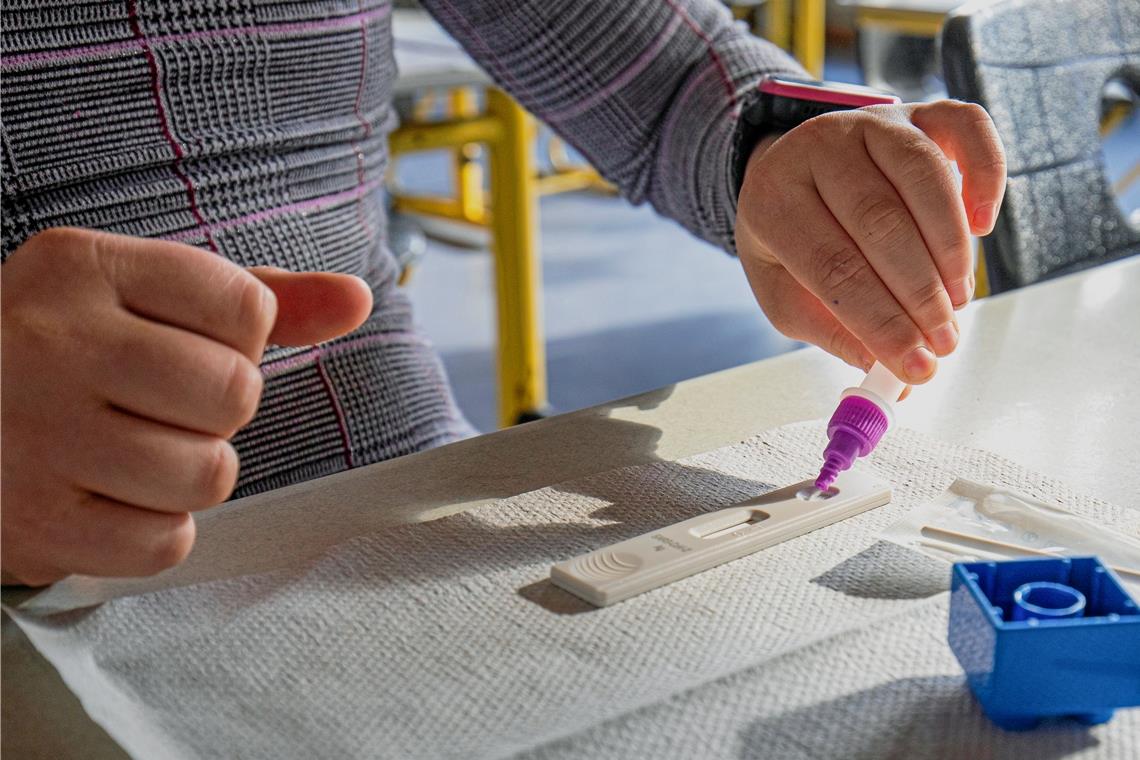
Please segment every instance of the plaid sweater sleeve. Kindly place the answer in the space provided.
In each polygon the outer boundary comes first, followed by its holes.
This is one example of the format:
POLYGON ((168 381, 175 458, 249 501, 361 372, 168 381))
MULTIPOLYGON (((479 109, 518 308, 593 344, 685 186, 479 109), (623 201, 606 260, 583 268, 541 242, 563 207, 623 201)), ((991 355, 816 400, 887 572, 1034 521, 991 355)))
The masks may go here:
POLYGON ((437 19, 507 92, 568 140, 634 203, 649 201, 661 213, 672 218, 703 239, 732 252, 736 199, 732 170, 739 114, 764 74, 806 76, 796 62, 772 44, 755 38, 733 23, 726 9, 714 0, 629 0, 625 3, 584 0, 422 0, 437 19))

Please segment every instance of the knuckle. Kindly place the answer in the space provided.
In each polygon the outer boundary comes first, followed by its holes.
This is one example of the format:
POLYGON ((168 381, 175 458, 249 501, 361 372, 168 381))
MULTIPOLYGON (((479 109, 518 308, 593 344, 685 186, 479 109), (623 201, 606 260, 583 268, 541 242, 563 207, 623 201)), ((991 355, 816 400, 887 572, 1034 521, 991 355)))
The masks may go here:
POLYGON ((812 142, 818 145, 820 141, 832 142, 849 137, 859 129, 868 116, 858 111, 837 111, 817 115, 801 123, 793 129, 796 138, 812 142))
POLYGON ((74 235, 74 230, 66 227, 55 227, 43 230, 35 234, 29 238, 26 244, 33 244, 53 251, 57 250, 62 251, 68 250, 73 239, 74 235))
POLYGON ((233 279, 234 296, 233 301, 236 323, 247 326, 261 336, 268 335, 275 320, 275 300, 270 289, 250 274, 242 272, 233 279))
POLYGON ((873 320, 871 333, 874 337, 876 343, 887 351, 889 355, 896 355, 901 358, 904 353, 914 346, 922 342, 922 337, 917 331, 910 318, 906 313, 896 309, 892 309, 873 320))
POLYGON ((951 212, 944 213, 941 224, 936 233, 932 235, 932 246, 931 253, 939 252, 944 254, 948 254, 948 258, 957 259, 957 263, 968 268, 972 265, 973 257, 973 248, 971 244, 969 230, 962 211, 963 207, 961 201, 955 201, 956 205, 951 212))
POLYGON ((86 230, 70 227, 53 227, 41 231, 29 238, 29 242, 34 241, 37 246, 41 246, 54 253, 62 254, 71 253, 81 244, 88 244, 92 241, 96 240, 101 233, 91 230, 86 230))
POLYGON ((909 143, 906 158, 899 167, 899 173, 904 182, 913 187, 933 190, 939 194, 951 197, 956 194, 956 185, 950 160, 942 153, 922 140, 917 140, 908 135, 909 143))
POLYGON ((949 306, 949 299, 945 294, 945 290, 941 282, 927 282, 911 293, 908 303, 911 305, 912 311, 921 321, 920 327, 935 328, 950 320, 952 316, 952 311, 949 306))
POLYGON ((966 114, 970 114, 975 108, 982 110, 977 104, 970 101, 953 98, 946 98, 934 102, 928 105, 933 108, 941 108, 966 114))
POLYGON ((951 101, 954 108, 960 112, 963 116, 971 121, 979 123, 992 124, 990 116, 986 109, 979 104, 974 102, 960 101, 951 101))
POLYGON ((855 211, 856 227, 862 239, 873 245, 898 245, 910 238, 910 215, 906 208, 893 199, 870 196, 858 202, 855 211))
POLYGON ((851 365, 862 368, 863 362, 857 346, 852 339, 848 330, 838 322, 829 329, 824 346, 828 351, 851 365))
POLYGON ((206 444, 200 458, 196 488, 195 506, 212 506, 225 500, 232 492, 236 484, 238 469, 238 459, 235 449, 226 441, 218 437, 206 444))
POLYGON ((195 523, 189 515, 176 515, 172 521, 173 525, 157 533, 149 543, 146 554, 147 569, 153 574, 180 564, 189 554, 193 546, 195 535, 195 523))
POLYGON ((244 426, 251 420, 257 411, 263 387, 263 378, 258 368, 245 357, 235 351, 232 355, 229 368, 226 373, 223 408, 228 409, 227 420, 235 431, 244 426))
POLYGON ((868 265, 862 253, 856 247, 841 243, 820 243, 814 250, 813 258, 817 275, 816 280, 823 294, 830 297, 841 297, 859 288, 861 281, 866 275, 868 265))
POLYGON ((62 266, 87 272, 96 263, 89 253, 97 232, 67 227, 55 227, 43 230, 31 236, 10 255, 6 268, 14 261, 20 268, 27 270, 31 277, 51 277, 58 280, 58 269, 62 266))
POLYGON ((975 163, 972 168, 983 173, 1004 176, 1006 171, 1006 162, 1004 156, 1004 151, 1000 142, 996 138, 986 146, 988 147, 984 152, 984 157, 975 163))
POLYGON ((930 252, 937 262, 944 275, 952 277, 960 274, 964 278, 972 269, 973 256, 967 231, 955 223, 952 228, 939 234, 938 238, 932 244, 930 252))
POLYGON ((137 366, 140 353, 145 350, 146 346, 140 343, 138 333, 133 330, 115 330, 104 336, 105 344, 101 346, 97 360, 104 370, 112 373, 118 368, 137 366))

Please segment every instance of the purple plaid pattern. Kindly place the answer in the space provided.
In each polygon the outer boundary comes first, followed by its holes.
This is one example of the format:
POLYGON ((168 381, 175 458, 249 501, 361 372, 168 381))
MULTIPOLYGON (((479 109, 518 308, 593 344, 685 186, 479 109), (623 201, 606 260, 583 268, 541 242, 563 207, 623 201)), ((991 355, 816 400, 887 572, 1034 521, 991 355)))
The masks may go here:
MULTIPOLYGON (((415 329, 407 300, 396 287, 396 265, 385 245, 385 218, 378 191, 387 161, 387 135, 394 127, 391 7, 375 0, 125 0, 83 3, 7 0, 3 6, 2 257, 33 234, 48 227, 70 225, 173 240, 209 248, 237 263, 358 274, 371 284, 377 305, 367 323, 351 335, 316 348, 270 348, 262 365, 267 384, 260 412, 234 440, 242 459, 239 496, 436 446, 469 435, 433 349, 415 329)), ((425 0, 428 8, 505 89, 567 137, 635 202, 647 201, 703 238, 731 251, 735 199, 729 169, 739 107, 763 73, 801 74, 789 57, 733 26, 726 12, 711 0, 637 0, 629 3, 484 0, 425 0)))

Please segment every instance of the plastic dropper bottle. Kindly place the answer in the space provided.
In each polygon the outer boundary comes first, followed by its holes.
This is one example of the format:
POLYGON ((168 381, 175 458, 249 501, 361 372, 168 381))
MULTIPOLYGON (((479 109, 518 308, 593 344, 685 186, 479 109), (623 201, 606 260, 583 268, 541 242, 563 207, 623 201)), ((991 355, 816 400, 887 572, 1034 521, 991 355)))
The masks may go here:
POLYGON ((848 388, 842 393, 840 402, 828 423, 827 432, 829 442, 823 454, 824 462, 815 484, 820 491, 826 491, 842 471, 850 469, 856 458, 866 456, 871 452, 894 421, 894 404, 907 384, 895 377, 885 366, 876 361, 859 387, 848 388))

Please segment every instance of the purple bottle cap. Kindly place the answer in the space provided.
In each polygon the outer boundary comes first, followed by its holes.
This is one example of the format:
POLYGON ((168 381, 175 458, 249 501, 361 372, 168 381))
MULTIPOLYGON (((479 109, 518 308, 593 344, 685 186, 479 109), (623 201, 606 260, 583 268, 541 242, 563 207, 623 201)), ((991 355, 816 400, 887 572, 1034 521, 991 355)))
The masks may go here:
POLYGON ((814 485, 820 490, 827 490, 842 471, 849 469, 857 458, 868 455, 881 439, 889 424, 888 416, 877 404, 859 395, 849 395, 843 398, 829 421, 827 433, 830 440, 824 452, 824 464, 814 485))

